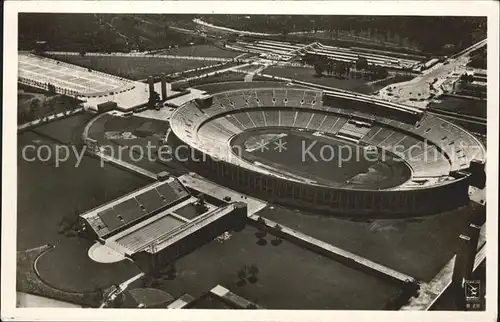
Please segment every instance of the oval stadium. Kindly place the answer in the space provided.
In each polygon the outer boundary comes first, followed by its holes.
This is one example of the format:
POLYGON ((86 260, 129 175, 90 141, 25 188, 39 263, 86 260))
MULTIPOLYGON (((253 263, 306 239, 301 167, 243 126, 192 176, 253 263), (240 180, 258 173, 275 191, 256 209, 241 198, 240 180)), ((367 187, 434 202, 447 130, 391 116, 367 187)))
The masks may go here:
POLYGON ((324 211, 330 214, 381 216, 415 216, 434 213, 455 208, 468 202, 468 188, 472 180, 478 180, 485 163, 485 148, 472 134, 454 124, 411 107, 380 101, 367 96, 340 92, 326 92, 301 88, 284 87, 235 90, 215 94, 190 101, 176 110, 169 121, 177 149, 191 168, 220 183, 246 193, 287 205, 324 211), (182 149, 182 145, 189 147, 189 155, 182 149))

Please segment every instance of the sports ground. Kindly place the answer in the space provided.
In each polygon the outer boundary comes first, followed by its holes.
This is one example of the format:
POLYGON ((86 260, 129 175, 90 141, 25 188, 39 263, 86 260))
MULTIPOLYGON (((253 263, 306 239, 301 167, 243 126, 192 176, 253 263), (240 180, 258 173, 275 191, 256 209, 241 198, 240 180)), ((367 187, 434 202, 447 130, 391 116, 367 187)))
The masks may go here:
POLYGON ((241 157, 249 162, 258 163, 267 168, 291 177, 314 183, 336 187, 342 187, 348 184, 355 183, 357 188, 376 189, 390 188, 401 184, 408 180, 411 174, 409 168, 401 161, 397 161, 387 152, 377 151, 373 153, 367 153, 362 146, 337 138, 320 135, 315 135, 311 132, 281 129, 263 131, 247 131, 236 137, 232 142, 233 149, 241 150, 241 157), (252 149, 246 148, 246 144, 251 139, 258 142, 252 149), (265 141, 262 134, 274 135, 274 139, 270 141, 265 141), (266 145, 260 145, 262 141, 266 145))
POLYGON ((365 79, 345 78, 324 75, 320 76, 316 75, 314 68, 308 67, 276 67, 269 67, 262 71, 263 74, 280 77, 296 79, 302 81, 325 86, 357 92, 365 94, 371 94, 384 87, 391 84, 405 81, 415 78, 412 76, 390 76, 385 79, 377 81, 370 81, 365 79))
POLYGON ((168 73, 179 72, 216 64, 216 62, 209 60, 175 59, 171 59, 155 57, 132 57, 110 56, 92 56, 66 55, 54 55, 53 59, 60 59, 66 62, 80 66, 123 77, 134 80, 140 80, 152 75, 158 75, 162 73, 168 73))

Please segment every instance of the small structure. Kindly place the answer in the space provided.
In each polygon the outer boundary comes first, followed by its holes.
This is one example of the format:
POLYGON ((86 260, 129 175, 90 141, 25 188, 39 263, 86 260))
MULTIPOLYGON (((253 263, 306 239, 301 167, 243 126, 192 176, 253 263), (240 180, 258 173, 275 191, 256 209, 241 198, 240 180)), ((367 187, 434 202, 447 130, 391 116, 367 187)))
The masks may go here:
POLYGON ((100 113, 105 113, 110 111, 115 110, 118 108, 117 103, 113 101, 106 101, 108 102, 101 103, 97 105, 97 112, 100 113))

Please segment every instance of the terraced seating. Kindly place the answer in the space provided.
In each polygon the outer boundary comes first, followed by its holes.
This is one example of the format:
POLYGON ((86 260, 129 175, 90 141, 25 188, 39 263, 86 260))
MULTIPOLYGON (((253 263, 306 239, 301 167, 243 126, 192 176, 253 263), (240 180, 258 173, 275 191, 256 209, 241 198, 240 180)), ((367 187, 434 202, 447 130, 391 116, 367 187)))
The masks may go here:
POLYGON ((226 94, 220 94, 222 95, 218 95, 214 96, 217 101, 218 102, 223 105, 223 108, 229 110, 235 108, 231 105, 231 101, 229 98, 226 94))
POLYGON ((337 134, 339 131, 344 125, 348 120, 347 118, 343 117, 339 117, 338 120, 337 120, 329 131, 329 132, 333 134, 337 134))
POLYGON ((234 125, 233 122, 226 117, 220 117, 213 121, 216 122, 221 127, 225 130, 230 132, 234 134, 238 134, 242 132, 244 129, 241 128, 241 125, 234 125))
POLYGON ((238 129, 242 131, 246 130, 246 128, 233 114, 229 114, 225 116, 227 120, 233 124, 233 126, 237 127, 238 129))
POLYGON ((315 113, 307 112, 299 110, 297 113, 294 124, 295 127, 306 128, 310 120, 314 114, 315 113))
POLYGON ((265 107, 269 107, 274 105, 273 100, 272 102, 273 94, 273 90, 259 90, 257 94, 257 96, 259 100, 261 105, 265 107))
POLYGON ((258 96, 257 91, 253 90, 249 92, 250 101, 252 105, 250 106, 260 107, 262 106, 262 102, 260 100, 258 96))
POLYGON ((210 116, 212 116, 220 113, 227 109, 223 108, 223 105, 215 103, 216 104, 212 104, 209 108, 202 109, 201 111, 206 114, 210 116))
POLYGON ((399 142, 406 137, 406 135, 399 132, 393 132, 390 136, 386 137, 386 139, 381 142, 380 146, 386 149, 390 149, 399 142))
POLYGON ((330 131, 335 124, 336 123, 339 121, 339 117, 327 114, 326 113, 326 118, 321 125, 317 130, 323 132, 330 132, 330 131))
POLYGON ((401 143, 404 148, 403 155, 403 156, 405 160, 409 160, 413 158, 418 158, 416 157, 424 152, 425 152, 425 147, 423 142, 413 138, 409 137, 408 137, 401 143), (410 141, 413 140, 415 141, 410 141))
POLYGON ((263 113, 264 112, 260 111, 252 110, 254 111, 249 111, 248 113, 250 117, 253 121, 256 127, 265 127, 266 125, 263 113))
POLYGON ((319 113, 314 113, 314 115, 307 126, 308 129, 314 130, 317 131, 326 119, 327 118, 327 114, 319 113))
POLYGON ((278 110, 264 109, 263 111, 267 126, 278 126, 279 124, 279 112, 278 110))
POLYGON ((246 91, 248 92, 242 92, 243 99, 245 100, 246 106, 251 108, 254 107, 260 107, 260 106, 255 97, 255 95, 253 95, 251 91, 246 91))
POLYGON ((233 104, 231 104, 232 107, 236 109, 244 108, 246 105, 245 101, 242 95, 238 93, 231 93, 227 95, 229 99, 233 104))
POLYGON ((238 112, 233 115, 238 121, 248 129, 252 128, 256 127, 255 126, 254 122, 250 119, 250 117, 247 112, 238 112))
POLYGON ((296 111, 288 110, 280 110, 279 113, 279 125, 282 126, 289 126, 289 127, 293 126, 295 118, 297 112, 296 111))
POLYGON ((350 137, 357 138, 358 140, 365 136, 370 130, 371 127, 359 126, 351 121, 348 121, 348 122, 344 124, 344 126, 340 129, 338 133, 344 135, 346 135, 350 137))
POLYGON ((285 106, 287 105, 285 101, 286 95, 286 90, 282 89, 275 89, 274 92, 274 98, 276 107, 277 106, 285 106))
POLYGON ((308 107, 312 107, 313 105, 313 100, 316 104, 316 93, 311 91, 305 91, 302 100, 303 102, 303 106, 308 107))
POLYGON ((215 122, 211 122, 204 124, 198 131, 198 137, 200 138, 217 140, 217 141, 225 143, 231 136, 235 134, 236 133, 231 132, 223 127, 219 125, 215 122))
POLYGON ((303 91, 292 90, 288 90, 287 93, 287 106, 294 107, 299 107, 301 106, 301 102, 303 95, 303 91))

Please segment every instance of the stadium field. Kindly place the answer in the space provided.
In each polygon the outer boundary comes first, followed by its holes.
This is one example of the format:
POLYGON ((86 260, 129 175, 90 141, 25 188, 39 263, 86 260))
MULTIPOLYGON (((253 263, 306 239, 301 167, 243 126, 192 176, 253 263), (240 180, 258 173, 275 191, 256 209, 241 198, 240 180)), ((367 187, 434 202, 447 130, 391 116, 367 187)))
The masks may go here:
POLYGON ((409 80, 413 78, 412 76, 399 76, 386 80, 386 81, 374 83, 371 81, 363 79, 342 79, 331 76, 326 76, 318 77, 315 72, 314 68, 300 67, 270 67, 261 72, 264 74, 294 79, 320 85, 329 86, 329 87, 358 92, 364 94, 370 94, 390 84, 409 80))
POLYGON ((82 57, 78 55, 53 55, 52 58, 76 65, 123 77, 134 80, 140 80, 152 75, 158 75, 162 73, 167 73, 180 72, 196 68, 212 65, 217 62, 206 60, 172 59, 153 57, 131 57, 109 56, 86 56, 82 57))
POLYGON ((242 231, 232 234, 231 238, 222 243, 214 240, 180 259, 175 264, 177 275, 175 279, 162 281, 159 288, 177 297, 187 293, 197 298, 218 284, 251 301, 270 309, 377 309, 382 307, 389 298, 398 292, 398 285, 374 277, 302 248, 284 240, 277 242, 275 237, 268 234, 264 236, 254 227, 248 226, 242 231), (238 272, 246 266, 257 265, 258 271, 254 279, 247 274, 243 280, 239 280, 238 272))
POLYGON ((289 209, 279 206, 272 206, 262 210, 257 214, 283 225, 300 231, 311 236, 406 274, 425 281, 430 281, 454 254, 459 241, 457 236, 462 233, 470 221, 471 217, 481 211, 478 207, 471 206, 440 214, 418 218, 366 220, 360 220, 331 217, 319 214, 289 209))
POLYGON ((244 159, 254 163, 259 163, 271 170, 320 184, 338 187, 354 184, 358 188, 379 189, 390 188, 403 183, 410 178, 410 171, 404 162, 395 161, 391 155, 378 152, 367 154, 363 148, 352 143, 331 137, 321 136, 315 136, 309 132, 302 132, 294 130, 271 129, 264 131, 257 131, 245 132, 232 141, 233 150, 240 151, 244 159), (284 135, 264 145, 258 145, 266 141, 265 135, 284 135), (247 148, 249 141, 258 142, 252 150, 247 148))
POLYGON ((212 45, 194 45, 190 46, 184 46, 177 48, 166 49, 160 53, 166 55, 189 56, 207 57, 224 58, 233 58, 241 54, 241 52, 226 50, 220 48, 212 45))

